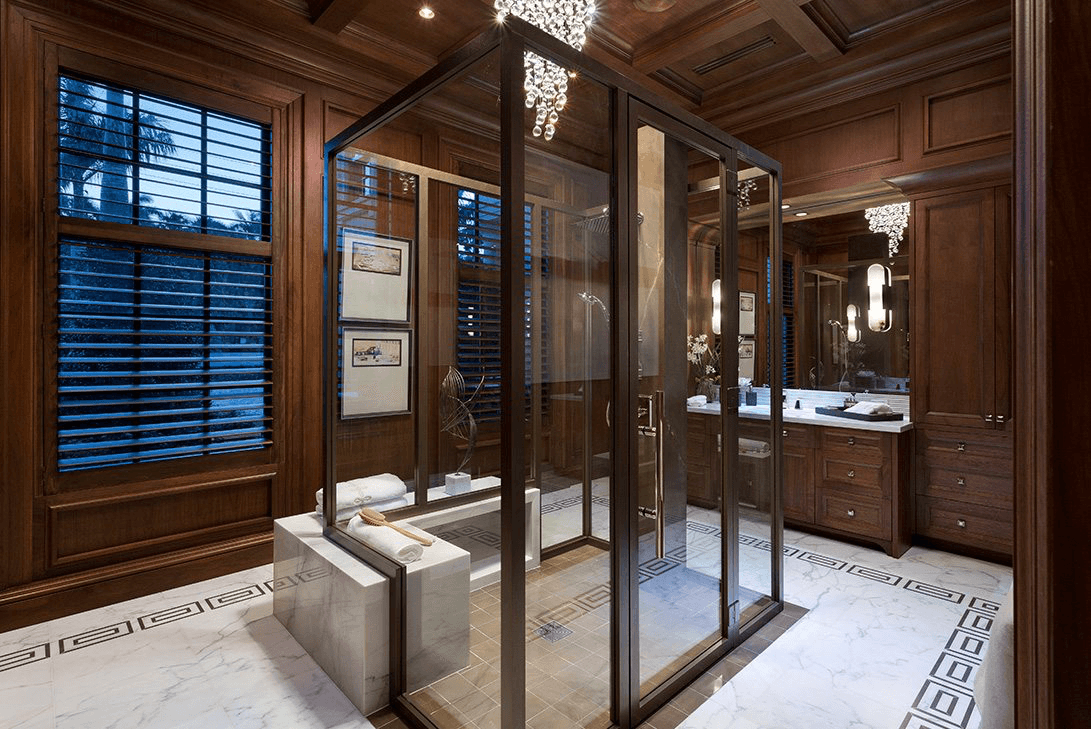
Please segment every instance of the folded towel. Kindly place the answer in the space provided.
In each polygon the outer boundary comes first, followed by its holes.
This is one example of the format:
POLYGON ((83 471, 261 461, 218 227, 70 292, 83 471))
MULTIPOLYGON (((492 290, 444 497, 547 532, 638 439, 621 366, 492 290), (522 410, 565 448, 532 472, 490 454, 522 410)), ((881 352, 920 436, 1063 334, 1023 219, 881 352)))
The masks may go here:
POLYGON ((770 451, 768 442, 747 438, 739 438, 738 441, 739 454, 751 454, 766 453, 770 451))
POLYGON ((738 385, 740 389, 746 388, 751 386, 752 382, 752 378, 742 377, 738 377, 738 385))
POLYGON ((409 538, 386 526, 372 526, 363 521, 361 517, 357 515, 350 520, 347 526, 348 531, 367 545, 376 550, 403 564, 409 564, 423 557, 423 544, 409 538))
MULTIPOLYGON (((407 490, 404 482, 392 474, 386 473, 380 475, 366 477, 338 483, 337 488, 337 507, 339 511, 347 507, 369 505, 373 502, 384 501, 404 496, 407 490)), ((324 489, 319 489, 316 493, 316 502, 322 505, 324 489)))
MULTIPOLYGON (((366 506, 381 512, 409 505, 408 499, 405 496, 378 502, 371 502, 366 506)), ((337 511, 335 521, 343 521, 357 514, 361 507, 359 506, 351 506, 337 511)), ((323 513, 323 508, 321 503, 316 504, 315 510, 320 517, 323 513)))
POLYGON ((878 414, 893 413, 892 409, 887 403, 870 401, 861 401, 850 407, 844 412, 859 414, 878 414))
POLYGON ((687 398, 687 406, 702 406, 707 404, 707 395, 695 395, 687 398))

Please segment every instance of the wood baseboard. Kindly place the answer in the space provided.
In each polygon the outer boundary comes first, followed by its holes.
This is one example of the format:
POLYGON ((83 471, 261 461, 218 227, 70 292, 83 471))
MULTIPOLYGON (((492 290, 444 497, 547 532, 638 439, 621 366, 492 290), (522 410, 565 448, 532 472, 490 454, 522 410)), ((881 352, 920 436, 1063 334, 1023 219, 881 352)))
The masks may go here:
POLYGON ((273 555, 273 540, 271 532, 222 542, 145 559, 26 584, 0 592, 0 632, 11 630, 235 572, 271 562, 273 555))

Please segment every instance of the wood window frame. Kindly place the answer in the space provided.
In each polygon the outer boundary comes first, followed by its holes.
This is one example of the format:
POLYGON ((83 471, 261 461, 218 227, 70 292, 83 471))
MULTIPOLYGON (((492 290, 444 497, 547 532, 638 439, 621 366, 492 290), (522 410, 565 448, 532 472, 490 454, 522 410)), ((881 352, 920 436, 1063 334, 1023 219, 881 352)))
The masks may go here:
POLYGON ((138 491, 150 482, 181 477, 189 480, 277 465, 282 459, 284 430, 281 424, 287 389, 283 380, 284 362, 281 346, 286 318, 282 259, 286 235, 284 211, 287 164, 284 108, 236 96, 68 46, 45 43, 42 80, 43 118, 40 140, 44 161, 41 187, 43 198, 42 341, 43 345, 42 420, 43 493, 49 495, 109 487, 133 487, 138 491), (58 426, 57 364, 56 360, 58 307, 56 299, 57 282, 56 245, 65 236, 215 252, 227 252, 267 258, 272 271, 273 371, 271 394, 273 402, 272 445, 264 449, 65 472, 57 468, 58 426), (215 111, 238 116, 270 127, 271 185, 269 241, 263 241, 60 216, 57 196, 58 154, 56 141, 58 112, 57 90, 60 76, 66 72, 97 79, 215 111))

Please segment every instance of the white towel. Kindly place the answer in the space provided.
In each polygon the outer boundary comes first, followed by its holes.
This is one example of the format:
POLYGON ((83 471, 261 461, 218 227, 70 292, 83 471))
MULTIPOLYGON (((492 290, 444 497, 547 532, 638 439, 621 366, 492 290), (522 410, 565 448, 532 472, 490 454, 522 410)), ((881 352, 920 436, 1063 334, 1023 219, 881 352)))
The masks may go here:
MULTIPOLYGON (((373 502, 385 501, 404 496, 407 490, 404 482, 392 474, 386 473, 380 475, 366 477, 338 483, 337 488, 337 507, 338 511, 349 507, 369 505, 373 502)), ((316 502, 322 505, 324 489, 319 489, 316 493, 316 502)))
POLYGON ((347 526, 348 531, 369 546, 395 560, 404 564, 409 564, 423 557, 423 544, 409 538, 386 526, 372 526, 363 521, 361 517, 357 515, 350 520, 347 526))
POLYGON ((707 395, 695 395, 687 398, 687 406, 702 406, 707 404, 707 395))
MULTIPOLYGON (((409 505, 409 500, 405 497, 401 497, 384 501, 368 503, 368 507, 377 510, 381 512, 409 505)), ((361 507, 357 506, 351 506, 337 511, 335 521, 343 521, 350 518, 356 514, 361 507)), ((323 513, 323 508, 321 503, 317 503, 315 510, 320 517, 323 513)))
POLYGON ((870 401, 861 401, 846 409, 844 412, 858 414, 883 414, 893 412, 891 408, 887 403, 870 401))

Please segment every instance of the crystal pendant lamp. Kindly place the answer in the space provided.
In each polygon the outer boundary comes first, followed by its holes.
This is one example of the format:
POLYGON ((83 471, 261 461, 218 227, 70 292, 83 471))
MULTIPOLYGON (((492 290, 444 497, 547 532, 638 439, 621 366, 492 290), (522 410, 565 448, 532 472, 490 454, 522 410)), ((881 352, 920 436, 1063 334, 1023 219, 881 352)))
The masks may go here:
POLYGON ((870 231, 874 233, 885 233, 888 237, 888 244, 889 256, 892 257, 897 254, 903 233, 907 226, 910 212, 909 203, 904 202, 865 209, 865 217, 869 224, 870 231))
MULTIPOLYGON (((495 0, 498 21, 502 22, 509 13, 529 22, 577 50, 582 50, 595 12, 595 0, 495 0)), ((547 141, 553 138, 561 111, 567 102, 568 73, 564 68, 528 50, 524 55, 525 74, 526 108, 536 110, 535 124, 532 131, 535 137, 542 136, 547 141)))

